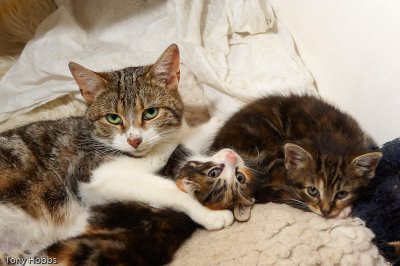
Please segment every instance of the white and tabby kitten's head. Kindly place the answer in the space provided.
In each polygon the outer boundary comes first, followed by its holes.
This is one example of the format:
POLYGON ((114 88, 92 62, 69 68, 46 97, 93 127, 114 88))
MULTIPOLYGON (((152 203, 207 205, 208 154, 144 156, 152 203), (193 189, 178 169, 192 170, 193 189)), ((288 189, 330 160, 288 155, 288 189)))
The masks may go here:
POLYGON ((251 209, 254 203, 253 193, 258 186, 257 179, 254 173, 250 168, 246 167, 243 160, 237 153, 230 149, 222 149, 210 157, 195 156, 191 158, 185 163, 181 167, 176 180, 177 186, 183 191, 192 195, 201 203, 205 206, 212 209, 233 209, 236 220, 241 221, 245 221, 249 219, 251 209))
POLYGON ((178 84, 180 76, 179 61, 179 51, 177 45, 170 45, 153 65, 136 67, 130 67, 115 71, 107 72, 94 72, 75 63, 71 62, 69 67, 74 78, 78 85, 82 95, 88 105, 86 116, 93 123, 95 138, 104 144, 115 149, 125 152, 137 157, 144 156, 160 143, 170 141, 175 138, 182 124, 183 104, 178 91, 178 84))

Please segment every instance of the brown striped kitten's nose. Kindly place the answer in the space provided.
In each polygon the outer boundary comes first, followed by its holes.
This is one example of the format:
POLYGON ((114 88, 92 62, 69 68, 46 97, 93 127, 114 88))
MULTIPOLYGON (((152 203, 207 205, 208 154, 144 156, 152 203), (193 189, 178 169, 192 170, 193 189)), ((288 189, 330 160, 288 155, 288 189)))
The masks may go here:
POLYGON ((324 217, 325 216, 326 216, 330 214, 331 210, 331 208, 329 207, 322 207, 320 210, 324 217))
POLYGON ((141 144, 142 140, 142 138, 128 138, 127 142, 128 140, 128 142, 133 148, 137 149, 140 144, 141 144))

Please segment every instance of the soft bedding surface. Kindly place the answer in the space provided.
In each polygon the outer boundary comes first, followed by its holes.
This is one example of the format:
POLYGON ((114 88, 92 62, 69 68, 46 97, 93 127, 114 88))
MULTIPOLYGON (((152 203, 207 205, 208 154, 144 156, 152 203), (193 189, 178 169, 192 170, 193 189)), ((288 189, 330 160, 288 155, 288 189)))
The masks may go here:
MULTIPOLYGON (((180 89, 187 107, 196 106, 206 106, 210 116, 226 116, 238 109, 246 102, 271 92, 289 92, 316 93, 311 76, 297 55, 290 35, 274 17, 272 8, 268 0, 250 1, 240 0, 208 1, 152 0, 148 1, 58 0, 58 9, 43 22, 37 30, 35 38, 28 43, 16 64, 9 70, 0 82, 0 131, 33 121, 82 114, 85 108, 76 85, 69 72, 67 65, 69 61, 75 61, 96 71, 100 71, 150 63, 171 43, 177 43, 180 47, 182 62, 180 89)), ((371 241, 373 235, 359 219, 327 220, 311 213, 306 213, 284 205, 267 204, 255 206, 250 221, 246 223, 236 223, 228 229, 216 232, 198 231, 178 252, 172 265, 299 265, 334 265, 383 265, 384 261, 371 241)), ((190 118, 201 119, 206 113, 196 117, 195 111, 190 118)))
POLYGON ((342 220, 334 219, 325 219, 312 213, 307 213, 282 204, 267 203, 269 204, 257 205, 253 208, 251 219, 245 223, 235 223, 230 228, 216 232, 210 232, 199 230, 179 249, 172 265, 277 265, 385 265, 384 260, 379 254, 377 249, 371 242, 373 235, 371 231, 365 227, 363 222, 359 218, 342 220))

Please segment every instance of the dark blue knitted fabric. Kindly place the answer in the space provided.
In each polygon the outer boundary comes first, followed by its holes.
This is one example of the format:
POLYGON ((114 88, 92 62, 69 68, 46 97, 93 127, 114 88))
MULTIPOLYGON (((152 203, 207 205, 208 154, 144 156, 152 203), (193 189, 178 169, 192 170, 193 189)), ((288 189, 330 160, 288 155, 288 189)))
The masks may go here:
POLYGON ((367 226, 375 233, 375 242, 382 254, 388 260, 396 265, 400 265, 400 256, 396 254, 394 248, 386 243, 394 241, 400 241, 400 137, 383 145, 382 149, 383 155, 377 168, 376 174, 367 190, 353 206, 353 215, 359 217, 365 221, 367 226))

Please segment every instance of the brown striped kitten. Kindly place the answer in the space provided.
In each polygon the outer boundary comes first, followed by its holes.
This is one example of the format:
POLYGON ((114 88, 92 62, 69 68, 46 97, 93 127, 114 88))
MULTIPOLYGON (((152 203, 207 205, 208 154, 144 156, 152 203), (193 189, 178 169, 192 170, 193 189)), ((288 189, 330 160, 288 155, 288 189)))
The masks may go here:
POLYGON ((304 210, 314 212, 325 217, 347 217, 350 213, 352 204, 360 192, 374 176, 376 167, 382 154, 374 148, 374 144, 351 116, 342 112, 333 106, 316 97, 292 95, 288 96, 272 95, 258 100, 247 105, 231 117, 220 130, 211 145, 210 150, 218 150, 222 148, 232 148, 241 156, 245 158, 246 164, 255 169, 263 182, 256 195, 256 202, 271 202, 285 203, 304 210))
POLYGON ((211 210, 203 206, 191 196, 178 189, 172 180, 167 180, 156 173, 165 163, 180 141, 183 127, 183 104, 178 91, 179 71, 179 51, 177 45, 170 45, 153 65, 138 67, 130 67, 110 72, 94 72, 72 62, 69 66, 72 74, 88 106, 85 116, 38 122, 8 131, 0 134, 0 251, 27 250, 34 253, 57 241, 80 235, 90 224, 90 207, 117 201, 134 201, 160 208, 166 208, 185 213, 195 222, 210 230, 220 229, 231 224, 234 218, 230 210, 211 210))

